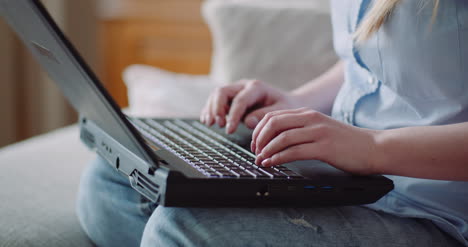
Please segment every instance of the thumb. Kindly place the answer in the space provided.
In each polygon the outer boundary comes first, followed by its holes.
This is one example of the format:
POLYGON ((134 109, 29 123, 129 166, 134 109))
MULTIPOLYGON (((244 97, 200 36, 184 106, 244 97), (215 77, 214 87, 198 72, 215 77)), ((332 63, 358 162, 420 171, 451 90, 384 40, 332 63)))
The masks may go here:
POLYGON ((269 112, 270 112, 282 109, 281 108, 278 104, 274 104, 274 105, 269 106, 258 109, 250 113, 244 118, 244 122, 247 127, 251 129, 254 129, 263 117, 269 112))

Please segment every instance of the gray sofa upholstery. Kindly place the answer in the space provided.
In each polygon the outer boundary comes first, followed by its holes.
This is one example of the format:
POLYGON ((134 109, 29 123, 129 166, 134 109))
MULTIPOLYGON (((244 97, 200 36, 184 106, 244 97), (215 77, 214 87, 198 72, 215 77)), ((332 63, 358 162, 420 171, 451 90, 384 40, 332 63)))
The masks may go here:
POLYGON ((80 175, 86 164, 94 157, 94 153, 88 150, 80 143, 78 126, 71 126, 4 148, 0 150, 0 247, 13 246, 93 246, 81 229, 75 213, 76 197, 80 175))

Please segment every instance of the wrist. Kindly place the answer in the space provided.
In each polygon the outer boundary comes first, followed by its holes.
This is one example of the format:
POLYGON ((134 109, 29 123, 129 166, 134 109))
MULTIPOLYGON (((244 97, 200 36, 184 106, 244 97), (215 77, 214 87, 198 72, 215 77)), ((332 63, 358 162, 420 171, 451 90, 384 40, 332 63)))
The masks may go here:
POLYGON ((369 168, 371 174, 387 174, 387 169, 386 169, 388 162, 388 157, 386 156, 387 150, 386 146, 388 135, 391 135, 390 130, 372 130, 371 132, 373 147, 370 153, 368 162, 369 168))
POLYGON ((310 100, 311 97, 307 94, 298 90, 294 90, 287 93, 287 97, 293 101, 293 104, 295 108, 306 107, 308 107, 310 100))
POLYGON ((330 97, 327 93, 327 89, 320 81, 316 80, 311 82, 312 85, 305 89, 303 88, 299 88, 288 93, 297 103, 298 107, 306 107, 318 111, 327 115, 330 115, 332 106, 334 101, 334 97, 330 97))

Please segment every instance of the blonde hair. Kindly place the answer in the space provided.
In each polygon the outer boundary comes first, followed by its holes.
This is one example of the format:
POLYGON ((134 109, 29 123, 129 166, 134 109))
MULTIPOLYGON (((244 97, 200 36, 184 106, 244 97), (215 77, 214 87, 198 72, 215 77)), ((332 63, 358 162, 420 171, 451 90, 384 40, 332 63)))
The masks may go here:
MULTIPOLYGON (((393 10, 402 0, 375 0, 373 6, 362 21, 354 34, 354 39, 359 43, 369 39, 371 35, 375 33, 383 24, 389 16, 393 10)), ((432 16, 432 24, 436 18, 440 0, 434 0, 434 6, 432 16)))

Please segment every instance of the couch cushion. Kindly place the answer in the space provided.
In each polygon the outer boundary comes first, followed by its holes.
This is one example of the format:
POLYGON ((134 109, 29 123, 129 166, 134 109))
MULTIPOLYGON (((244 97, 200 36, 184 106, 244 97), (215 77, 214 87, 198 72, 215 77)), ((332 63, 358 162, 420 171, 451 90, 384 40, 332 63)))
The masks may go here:
POLYGON ((142 65, 133 65, 124 70, 123 77, 128 89, 129 105, 127 113, 134 116, 145 117, 169 117, 198 118, 202 108, 209 94, 218 84, 212 82, 209 76, 203 75, 190 75, 174 73, 153 67, 142 65))
POLYGON ((203 13, 212 33, 214 46, 214 55, 212 61, 212 80, 220 82, 231 82, 246 78, 262 80, 284 89, 293 89, 313 79, 322 73, 337 61, 332 42, 332 32, 328 0, 296 0, 282 1, 260 0, 210 0, 204 4, 203 13))
POLYGON ((78 127, 74 126, 66 128, 13 145, 7 147, 0 150, 0 213, 1 217, 0 232, 0 246, 93 246, 82 231, 75 213, 75 201, 81 172, 85 165, 94 157, 94 153, 88 150, 80 143, 78 127))

